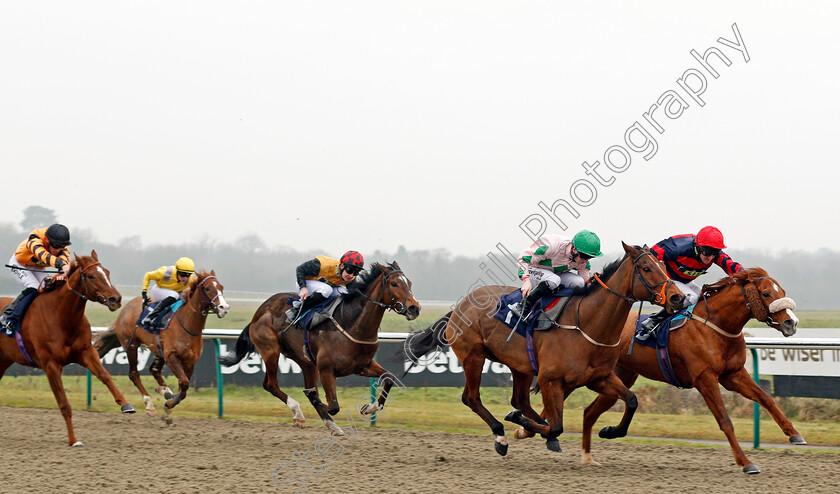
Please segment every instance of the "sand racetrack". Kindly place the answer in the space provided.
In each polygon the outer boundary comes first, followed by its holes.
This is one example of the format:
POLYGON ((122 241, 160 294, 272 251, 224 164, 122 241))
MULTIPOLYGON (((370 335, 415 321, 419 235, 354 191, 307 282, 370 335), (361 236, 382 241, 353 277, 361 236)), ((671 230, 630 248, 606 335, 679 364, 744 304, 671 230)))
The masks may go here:
POLYGON ((587 493, 674 492, 740 493, 783 492, 840 493, 840 455, 797 451, 746 451, 763 472, 749 477, 736 466, 728 448, 630 444, 619 440, 594 442, 593 452, 601 467, 580 465, 579 441, 575 438, 561 439, 562 453, 549 453, 541 440, 514 441, 508 432, 511 444, 507 458, 493 452, 491 435, 473 435, 371 428, 361 423, 355 436, 340 438, 333 444, 320 422, 301 430, 286 423, 261 423, 177 417, 170 426, 158 417, 74 411, 75 430, 85 448, 68 448, 64 423, 58 410, 0 408, 0 492, 199 492, 203 493, 310 492, 334 493, 355 492, 413 493, 418 492, 500 493, 539 492, 587 493), (294 451, 300 459, 295 463, 294 451))

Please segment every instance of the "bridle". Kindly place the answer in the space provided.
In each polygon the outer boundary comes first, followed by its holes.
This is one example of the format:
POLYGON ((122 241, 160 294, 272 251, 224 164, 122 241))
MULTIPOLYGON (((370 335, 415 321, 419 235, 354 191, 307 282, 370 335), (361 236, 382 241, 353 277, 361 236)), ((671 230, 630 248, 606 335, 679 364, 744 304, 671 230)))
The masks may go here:
POLYGON ((106 300, 105 296, 97 293, 95 298, 91 298, 88 294, 88 288, 85 279, 85 271, 92 267, 102 265, 98 262, 94 262, 84 267, 80 268, 81 292, 73 289, 70 285, 70 277, 68 276, 65 286, 74 294, 86 301, 93 300, 104 304, 106 300))
MULTIPOLYGON (((795 302, 790 297, 783 297, 775 300, 768 305, 762 301, 757 284, 758 280, 769 279, 778 284, 775 280, 768 276, 761 276, 753 280, 750 280, 749 283, 739 284, 743 296, 750 315, 758 321, 766 324, 771 327, 777 326, 781 326, 781 324, 772 320, 772 315, 783 310, 788 309, 795 310, 796 306, 795 302)), ((709 313, 707 298, 713 294, 708 292, 703 295, 707 313, 709 313)))
POLYGON ((411 291, 410 287, 406 286, 407 290, 404 299, 401 301, 397 301, 390 289, 388 282, 389 277, 396 274, 404 274, 401 270, 397 269, 382 276, 382 282, 383 290, 391 299, 391 304, 386 304, 372 299, 363 292, 360 292, 365 299, 378 306, 395 312, 401 315, 406 315, 407 311, 407 299, 411 291))
POLYGON ((651 301, 656 304, 660 304, 664 306, 666 299, 666 295, 668 288, 675 284, 661 267, 657 261, 656 257, 650 252, 644 252, 633 260, 633 275, 631 279, 631 285, 629 293, 633 294, 635 280, 637 276, 649 293, 649 298, 645 299, 638 299, 626 296, 613 290, 602 281, 597 273, 593 276, 598 283, 609 292, 627 301, 632 304, 641 300, 647 301, 651 301), (652 285, 644 278, 639 270, 638 262, 646 255, 653 257, 655 266, 665 275, 666 279, 656 285, 652 285))
MULTIPOLYGON (((210 313, 214 313, 218 314, 219 306, 214 302, 222 295, 222 291, 217 289, 215 297, 211 298, 202 290, 200 290, 204 283, 211 279, 216 279, 216 276, 211 275, 204 278, 196 285, 195 289, 198 293, 199 296, 203 296, 207 302, 201 303, 199 298, 199 307, 202 307, 200 311, 201 315, 205 316, 210 313), (208 309, 204 309, 205 305, 208 309)), ((194 312, 200 312, 193 308, 191 304, 186 305, 194 312)))

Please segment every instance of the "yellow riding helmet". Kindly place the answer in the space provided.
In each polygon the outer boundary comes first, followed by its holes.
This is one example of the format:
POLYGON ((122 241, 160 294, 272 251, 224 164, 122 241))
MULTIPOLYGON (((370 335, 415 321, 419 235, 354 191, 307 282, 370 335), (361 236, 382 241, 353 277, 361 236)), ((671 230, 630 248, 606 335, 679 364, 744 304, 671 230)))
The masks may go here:
POLYGON ((175 266, 176 270, 182 272, 190 273, 191 274, 195 272, 195 265, 193 260, 187 257, 182 257, 177 260, 175 266))

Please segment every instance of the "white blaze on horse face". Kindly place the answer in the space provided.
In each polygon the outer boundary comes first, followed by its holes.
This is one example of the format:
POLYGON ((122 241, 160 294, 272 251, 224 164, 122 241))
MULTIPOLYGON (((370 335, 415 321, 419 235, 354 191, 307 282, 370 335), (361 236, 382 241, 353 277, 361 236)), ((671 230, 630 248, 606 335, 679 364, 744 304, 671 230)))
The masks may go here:
POLYGON ((101 265, 97 265, 96 267, 95 265, 95 269, 101 273, 103 278, 107 284, 108 288, 113 288, 113 287, 107 274, 104 270, 101 265))
POLYGON ((777 293, 781 293, 780 292, 778 285, 775 283, 773 283, 773 288, 777 293))
POLYGON ((228 312, 230 308, 229 304, 226 301, 223 295, 219 292, 218 305, 218 310, 217 314, 219 318, 223 318, 228 312))
POLYGON ((789 317, 794 321, 794 325, 797 326, 798 326, 799 321, 797 317, 794 312, 789 309, 785 309, 789 317))

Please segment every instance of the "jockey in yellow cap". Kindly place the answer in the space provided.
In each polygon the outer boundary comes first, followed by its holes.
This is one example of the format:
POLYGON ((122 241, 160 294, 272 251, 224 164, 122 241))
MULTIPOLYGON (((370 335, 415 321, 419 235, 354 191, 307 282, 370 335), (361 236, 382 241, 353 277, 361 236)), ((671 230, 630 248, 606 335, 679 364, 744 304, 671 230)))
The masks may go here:
POLYGON ((192 276, 194 276, 195 266, 193 260, 187 257, 180 257, 174 266, 162 266, 154 271, 146 272, 143 281, 142 290, 143 306, 147 305, 151 301, 161 302, 142 320, 142 324, 147 325, 154 324, 159 325, 161 319, 166 310, 181 297, 181 293, 186 289, 192 276), (149 291, 151 281, 156 282, 149 291))

